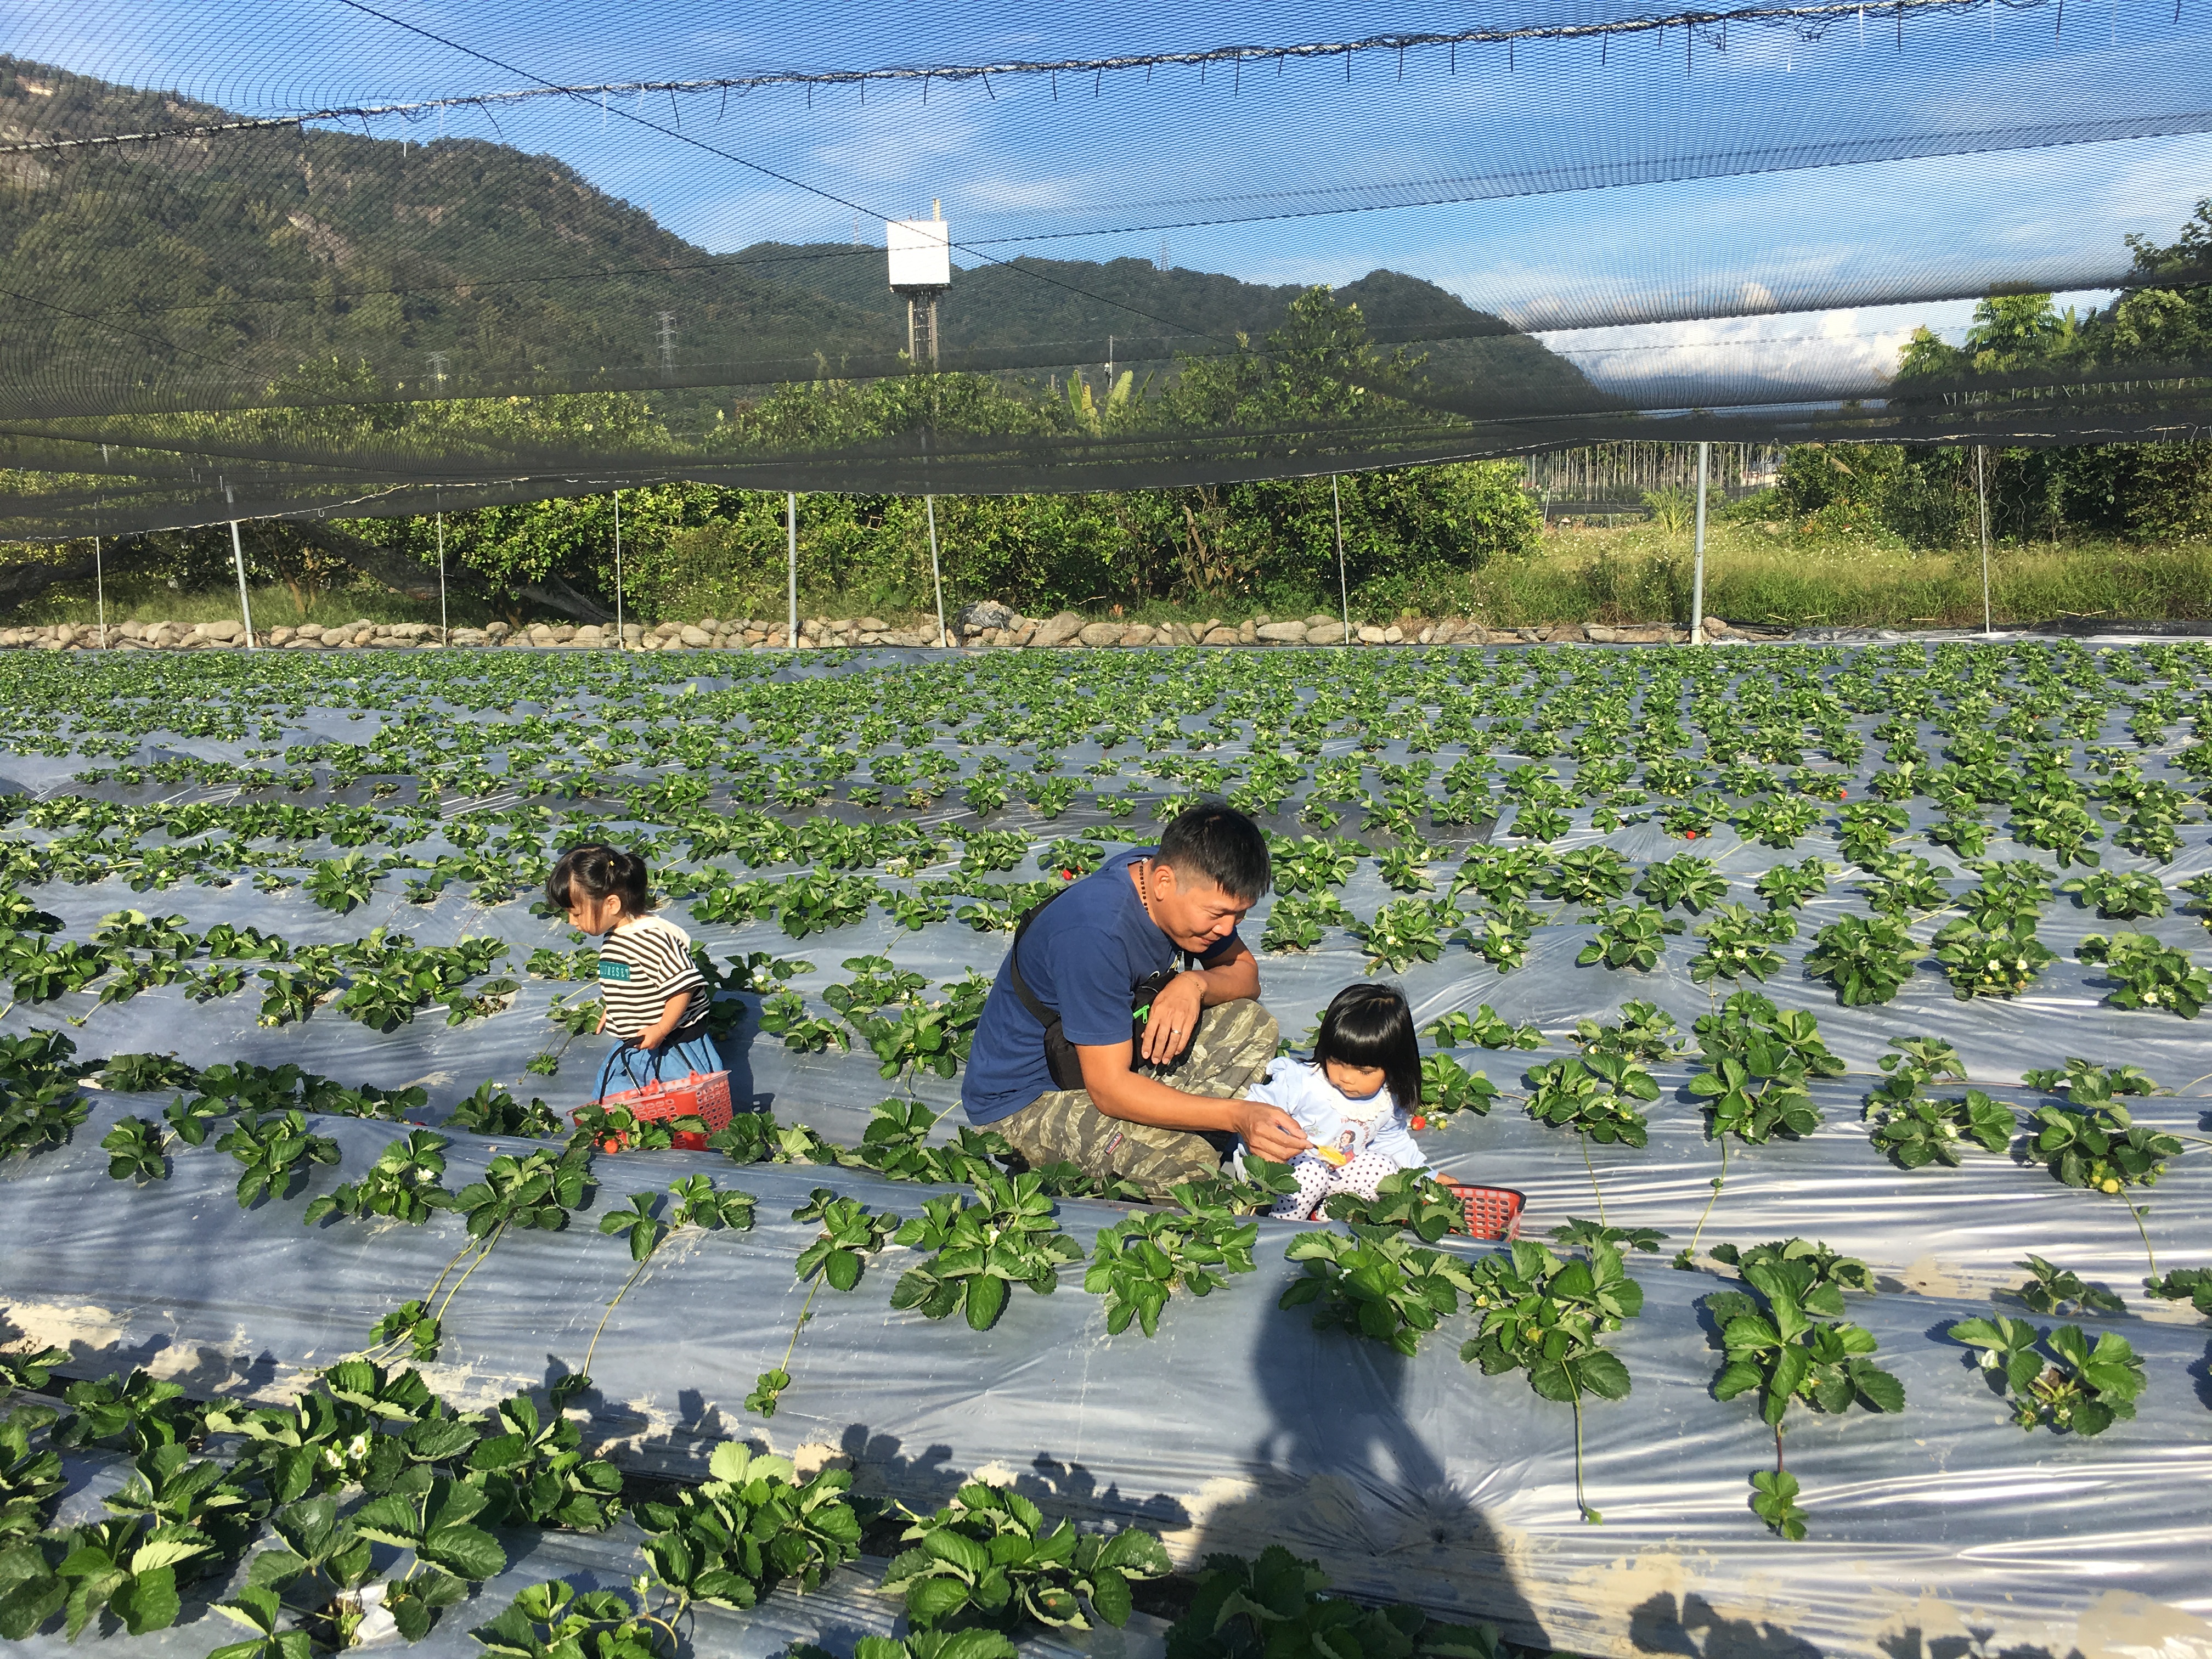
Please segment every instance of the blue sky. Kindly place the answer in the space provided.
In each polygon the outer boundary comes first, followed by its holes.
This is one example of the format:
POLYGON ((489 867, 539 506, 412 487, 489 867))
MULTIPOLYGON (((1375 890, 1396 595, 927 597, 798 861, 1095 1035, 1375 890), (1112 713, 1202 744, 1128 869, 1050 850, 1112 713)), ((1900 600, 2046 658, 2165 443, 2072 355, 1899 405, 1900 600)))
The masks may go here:
MULTIPOLYGON (((881 240, 879 220, 945 204, 963 263, 1028 252, 1073 258, 1142 257, 1268 282, 1343 282, 1383 265, 1428 278, 1533 329, 1599 373, 1704 353, 1790 377, 1809 366, 1886 365, 1917 323, 1960 328, 1972 302, 1936 299, 2007 283, 2094 290, 2124 270, 2126 234, 2168 240, 2212 178, 2205 24, 2164 0, 2077 0, 2062 20, 2050 0, 2011 1, 1909 15, 1900 50, 1893 13, 1839 17, 1819 40, 1743 25, 1685 47, 1683 30, 1593 40, 1416 49, 1401 68, 1390 52, 1243 69, 1121 70, 1097 82, 1005 76, 981 83, 818 91, 577 100, 376 125, 381 135, 477 134, 553 154, 709 249, 787 240, 881 240)), ((1651 9, 1577 0, 1456 9, 1436 2, 1217 6, 1108 0, 1063 15, 1003 0, 862 0, 834 7, 744 7, 684 0, 655 11, 568 0, 374 0, 403 27, 336 0, 191 0, 100 7, 0 0, 0 50, 255 113, 563 84, 1346 40, 1376 32, 1629 20, 1651 9)))

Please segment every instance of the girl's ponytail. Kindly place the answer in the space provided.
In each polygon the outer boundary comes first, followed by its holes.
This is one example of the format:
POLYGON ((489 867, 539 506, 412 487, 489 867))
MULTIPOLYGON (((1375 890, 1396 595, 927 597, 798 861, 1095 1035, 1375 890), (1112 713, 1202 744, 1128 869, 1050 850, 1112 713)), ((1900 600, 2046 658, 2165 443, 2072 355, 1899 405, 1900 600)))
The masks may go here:
POLYGON ((602 843, 587 843, 569 849, 556 861, 546 882, 547 903, 556 911, 568 912, 579 896, 596 902, 612 896, 619 898, 625 916, 641 916, 654 908, 649 889, 649 872, 644 859, 632 853, 602 843))

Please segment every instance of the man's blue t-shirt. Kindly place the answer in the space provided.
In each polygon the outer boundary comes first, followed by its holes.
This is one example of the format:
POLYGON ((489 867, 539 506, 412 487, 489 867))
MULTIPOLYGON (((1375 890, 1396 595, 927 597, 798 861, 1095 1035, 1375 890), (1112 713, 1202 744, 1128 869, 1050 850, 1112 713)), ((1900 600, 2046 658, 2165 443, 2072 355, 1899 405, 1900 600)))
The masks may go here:
MULTIPOLYGON (((1039 1003, 1060 1012, 1064 1036, 1073 1044, 1103 1047, 1130 1040, 1133 991, 1139 981, 1176 962, 1179 950, 1146 913, 1129 870, 1133 864, 1154 854, 1154 848, 1117 854, 1096 872, 1065 890, 1036 919, 1020 944, 1020 966, 1024 980, 1039 1003)), ((963 1081, 962 1101, 970 1123, 981 1127, 1002 1120, 1057 1088, 1047 1064, 1042 1027, 1013 993, 1003 963, 982 1012, 963 1081)), ((1215 964, 1237 946, 1233 931, 1200 959, 1215 964)))

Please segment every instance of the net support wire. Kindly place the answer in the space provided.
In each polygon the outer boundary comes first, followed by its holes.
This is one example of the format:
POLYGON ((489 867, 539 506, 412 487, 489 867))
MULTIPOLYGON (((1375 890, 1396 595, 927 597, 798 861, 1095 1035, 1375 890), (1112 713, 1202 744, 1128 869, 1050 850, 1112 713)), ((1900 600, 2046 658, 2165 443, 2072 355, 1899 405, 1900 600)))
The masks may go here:
POLYGON ((1988 497, 1985 471, 1986 445, 1978 444, 1974 446, 1975 468, 1978 508, 1982 584, 1984 615, 1984 638, 1994 638, 1990 597, 1990 548, 1988 497))
POLYGON ((797 537, 797 495, 795 491, 787 491, 787 647, 795 652, 799 648, 799 621, 797 537))
POLYGON ((621 536, 619 488, 611 492, 613 503, 615 578, 614 587, 617 649, 627 650, 627 638, 623 623, 623 585, 621 536))
POLYGON ((1586 22, 1384 33, 1345 40, 1224 46, 1182 51, 957 64, 892 64, 848 70, 794 70, 747 76, 533 86, 427 99, 336 106, 125 133, 33 140, 0 146, 0 155, 109 147, 298 127, 311 123, 439 118, 450 108, 492 109, 554 97, 599 100, 603 121, 611 95, 691 94, 779 87, 865 86, 871 82, 981 82, 988 90, 989 78, 1089 73, 1098 82, 1107 71, 1254 62, 1343 58, 1348 73, 1354 54, 1442 46, 1455 53, 1459 46, 1599 38, 1608 46, 1612 37, 1705 28, 1717 44, 1729 24, 1763 24, 1790 28, 1808 40, 1820 39, 1838 21, 1863 22, 1866 9, 1893 14, 1900 30, 1906 14, 2045 9, 2055 0, 1817 0, 1814 3, 1672 10, 1586 22))

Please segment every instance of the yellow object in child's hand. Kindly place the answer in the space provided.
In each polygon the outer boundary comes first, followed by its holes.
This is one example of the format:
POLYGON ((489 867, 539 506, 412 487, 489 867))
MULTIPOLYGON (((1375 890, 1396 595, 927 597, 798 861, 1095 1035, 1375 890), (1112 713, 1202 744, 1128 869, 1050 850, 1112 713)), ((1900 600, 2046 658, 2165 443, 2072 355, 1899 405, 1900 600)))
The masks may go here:
POLYGON ((1316 1146, 1312 1149, 1316 1156, 1336 1168, 1343 1168, 1352 1161, 1351 1154, 1334 1146, 1316 1146))

